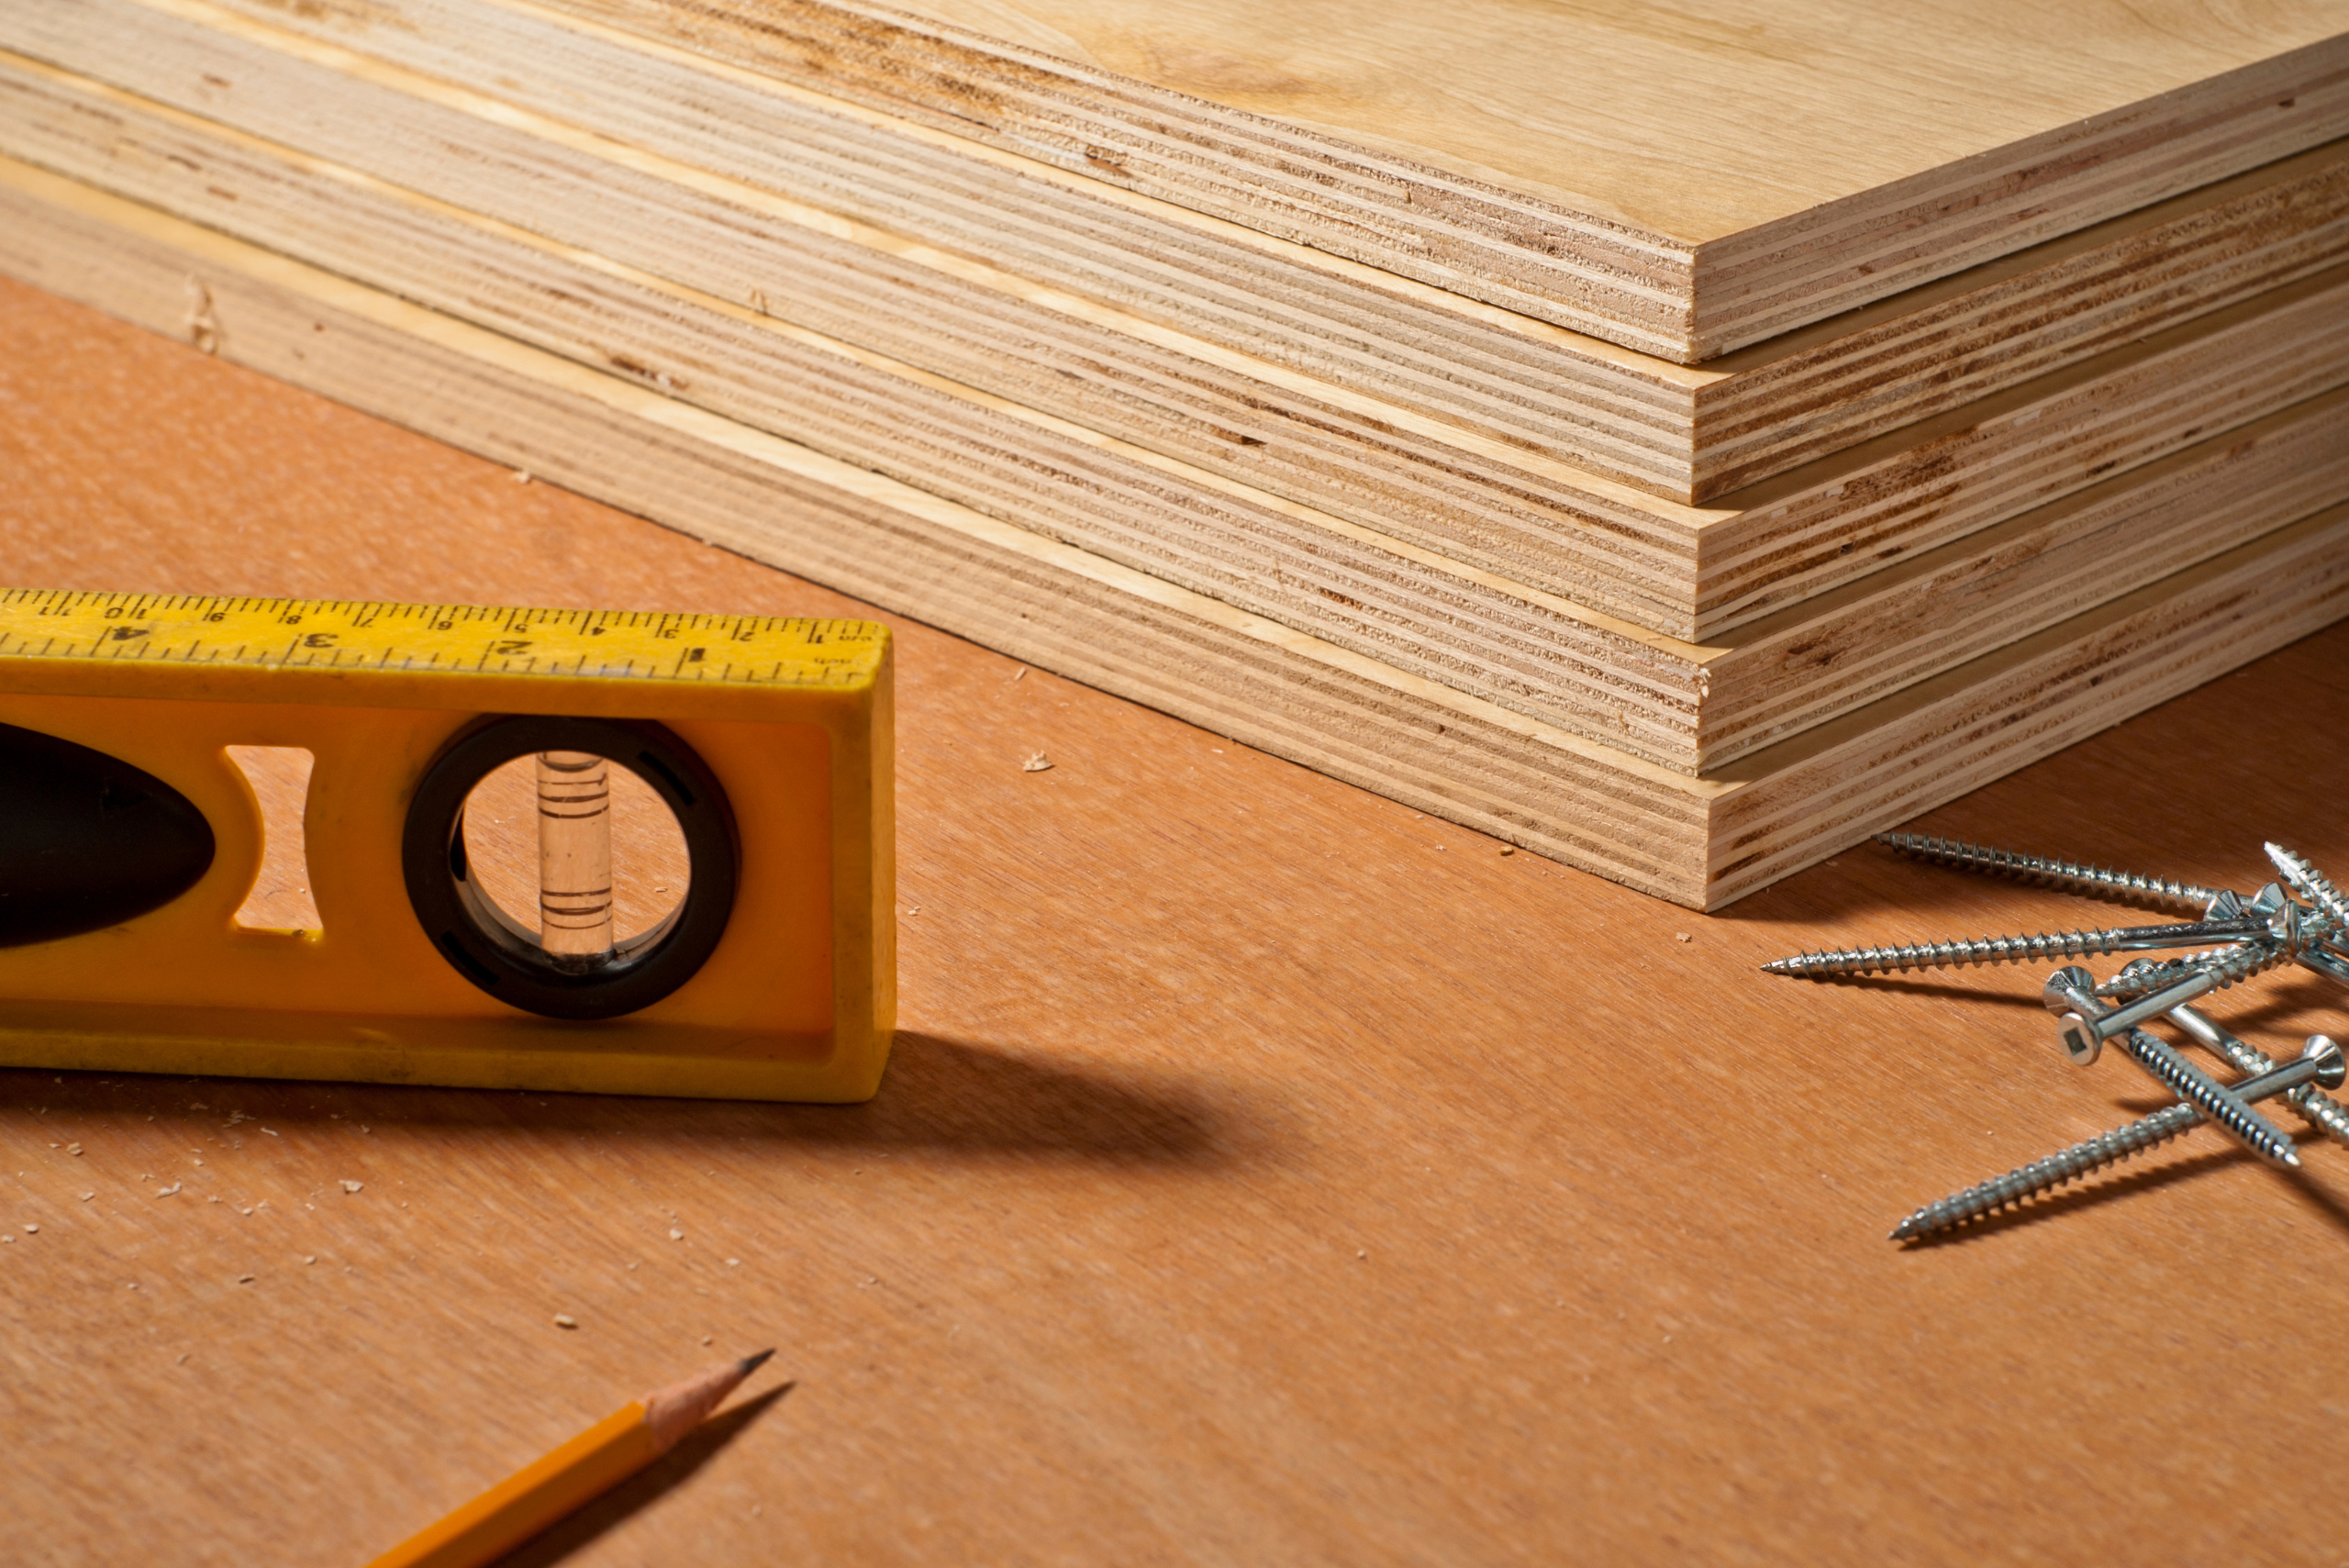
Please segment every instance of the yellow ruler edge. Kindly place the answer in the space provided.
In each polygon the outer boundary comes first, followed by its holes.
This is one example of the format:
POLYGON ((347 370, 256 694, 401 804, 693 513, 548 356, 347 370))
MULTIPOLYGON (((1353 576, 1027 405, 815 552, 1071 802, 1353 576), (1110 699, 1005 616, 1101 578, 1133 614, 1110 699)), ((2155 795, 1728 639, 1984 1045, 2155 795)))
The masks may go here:
POLYGON ((853 692, 871 685, 885 660, 890 635, 885 626, 859 620, 177 595, 0 589, 0 689, 9 662, 158 665, 256 671, 591 680, 853 692))

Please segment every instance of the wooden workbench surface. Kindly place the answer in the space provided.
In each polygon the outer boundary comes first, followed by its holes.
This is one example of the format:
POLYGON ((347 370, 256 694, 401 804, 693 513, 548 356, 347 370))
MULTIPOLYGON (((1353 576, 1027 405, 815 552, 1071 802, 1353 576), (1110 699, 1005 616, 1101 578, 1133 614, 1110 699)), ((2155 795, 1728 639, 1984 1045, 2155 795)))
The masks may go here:
MULTIPOLYGON (((626 1399, 715 1358, 774 1344, 791 1391, 733 1418, 516 1561, 587 1564, 829 1562, 2336 1562, 2332 1447, 2349 1407, 2324 1372, 2349 1296, 2349 1150, 2307 1145, 2301 1179, 2264 1169, 2209 1130, 1953 1244, 1900 1250, 1883 1235, 1909 1209, 2161 1104, 2125 1061, 2067 1066, 2024 970, 1825 988, 1756 974, 1760 960, 1840 936, 1899 940, 2128 921, 2128 911, 1851 852, 1709 918, 1677 910, 1465 832, 914 625, 899 624, 902 1036, 879 1099, 833 1109, 21 1072, 0 1076, 0 1515, 12 1563, 356 1563, 626 1399)), ((9 584, 816 614, 863 613, 835 595, 8 284, 0 287, 0 580, 9 584)), ((2263 837, 2349 873, 2348 627, 2295 647, 1934 814, 1932 828, 2246 888, 2264 879, 2263 837)), ((2348 1021, 2341 991, 2295 971, 2212 1006, 2272 1054, 2348 1021)))

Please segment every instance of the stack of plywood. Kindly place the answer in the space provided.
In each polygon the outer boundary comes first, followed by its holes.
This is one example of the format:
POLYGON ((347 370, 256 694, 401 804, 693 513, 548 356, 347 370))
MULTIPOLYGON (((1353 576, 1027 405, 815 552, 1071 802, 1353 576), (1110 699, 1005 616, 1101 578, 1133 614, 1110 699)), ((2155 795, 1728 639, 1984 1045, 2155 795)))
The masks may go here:
POLYGON ((1552 856, 1693 905, 1712 906, 2303 633, 2349 609, 2349 4, 1730 2, 1671 12, 1605 2, 915 0, 897 9, 817 0, 8 0, 0 28, 0 270, 1552 856))

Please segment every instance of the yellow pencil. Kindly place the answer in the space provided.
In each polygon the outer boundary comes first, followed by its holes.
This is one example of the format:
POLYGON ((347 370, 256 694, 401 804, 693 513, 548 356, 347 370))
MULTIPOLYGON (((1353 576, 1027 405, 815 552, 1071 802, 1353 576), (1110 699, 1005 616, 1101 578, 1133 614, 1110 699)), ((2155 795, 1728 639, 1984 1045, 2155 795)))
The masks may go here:
POLYGON ((647 1396, 559 1447, 373 1562, 368 1568, 482 1568, 651 1463, 670 1450, 774 1352, 770 1350, 721 1366, 647 1396))

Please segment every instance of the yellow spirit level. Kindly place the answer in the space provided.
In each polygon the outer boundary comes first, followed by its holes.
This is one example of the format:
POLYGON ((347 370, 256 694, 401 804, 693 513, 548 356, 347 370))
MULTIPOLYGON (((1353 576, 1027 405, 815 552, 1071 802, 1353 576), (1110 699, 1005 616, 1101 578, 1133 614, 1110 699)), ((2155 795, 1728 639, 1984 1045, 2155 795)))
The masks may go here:
POLYGON ((891 658, 887 628, 865 622, 18 590, 0 593, 0 1064, 811 1101, 860 1101, 877 1089, 894 1026, 891 658), (685 893, 666 920, 592 957, 551 951, 482 893, 467 862, 462 813, 473 784, 512 758, 543 753, 598 756, 640 776, 675 815, 692 863, 685 893), (302 820, 317 930, 251 929, 234 921, 262 866, 263 818, 228 746, 301 747, 315 758, 302 820))

